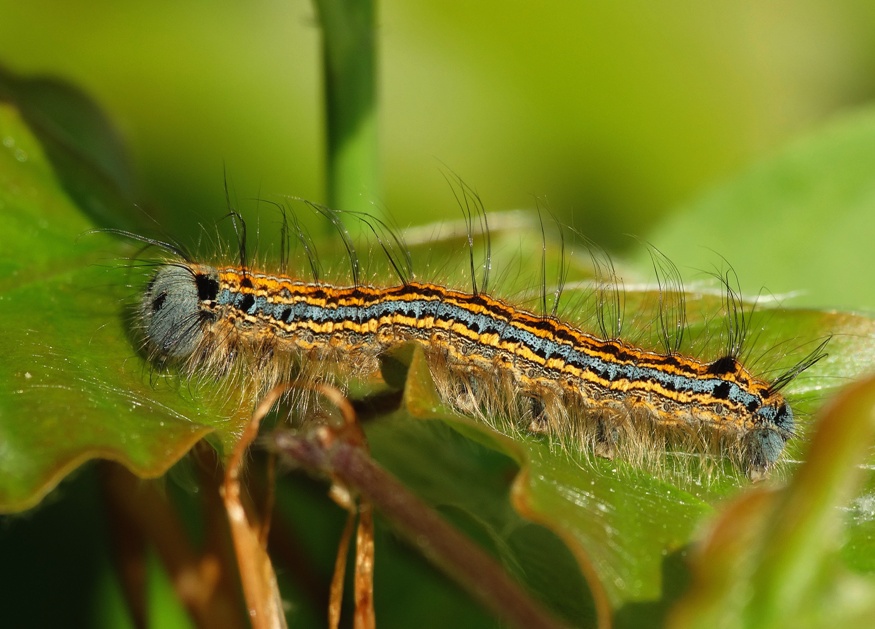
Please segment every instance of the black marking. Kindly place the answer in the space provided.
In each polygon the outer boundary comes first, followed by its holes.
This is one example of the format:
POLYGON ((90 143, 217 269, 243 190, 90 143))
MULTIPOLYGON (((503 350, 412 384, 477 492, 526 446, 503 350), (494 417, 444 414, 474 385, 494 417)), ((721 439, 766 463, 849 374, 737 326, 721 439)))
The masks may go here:
POLYGON ((712 362, 708 368, 708 373, 718 376, 722 376, 726 374, 735 372, 737 369, 737 362, 734 355, 726 355, 712 362))
POLYGON ((219 287, 218 281, 213 277, 206 274, 198 274, 194 277, 198 293, 198 299, 201 301, 214 301, 216 298, 218 293, 219 287))
POLYGON ((167 292, 162 292, 152 301, 151 305, 153 313, 158 312, 163 306, 166 300, 167 296, 167 292))
POLYGON ((716 398, 725 400, 728 399, 731 389, 729 383, 724 381, 719 384, 712 390, 711 395, 716 398))

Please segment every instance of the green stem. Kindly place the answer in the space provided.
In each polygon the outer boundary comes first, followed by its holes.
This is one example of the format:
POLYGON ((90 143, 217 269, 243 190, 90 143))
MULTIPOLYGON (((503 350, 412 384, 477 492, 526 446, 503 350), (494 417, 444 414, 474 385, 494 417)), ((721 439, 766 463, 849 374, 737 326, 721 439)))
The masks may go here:
POLYGON ((373 0, 314 0, 323 33, 323 54, 325 85, 327 138, 327 204, 334 209, 374 212, 374 200, 381 198, 377 162, 376 44, 374 28, 376 4, 373 0))

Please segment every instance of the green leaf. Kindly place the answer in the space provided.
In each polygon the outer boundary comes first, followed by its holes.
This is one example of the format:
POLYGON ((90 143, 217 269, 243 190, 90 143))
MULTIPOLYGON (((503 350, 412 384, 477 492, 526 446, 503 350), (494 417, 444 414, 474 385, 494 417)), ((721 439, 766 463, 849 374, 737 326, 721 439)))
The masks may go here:
POLYGON ((126 260, 133 248, 84 232, 93 227, 68 196, 47 159, 41 143, 27 130, 16 107, 0 102, 0 209, 2 217, 0 275, 0 339, 7 352, 0 366, 0 492, 0 512, 21 510, 34 505, 74 468, 95 456, 121 462, 142 477, 160 476, 196 442, 222 421, 222 415, 193 400, 180 386, 161 385, 162 375, 151 373, 134 351, 122 314, 130 280, 126 260))
POLYGON ((873 268, 875 260, 871 239, 875 222, 875 109, 867 108, 837 119, 814 133, 794 141, 772 157, 761 161, 677 212, 649 236, 653 242, 677 264, 705 270, 713 266, 714 251, 726 256, 750 291, 756 292, 762 287, 775 294, 794 295, 789 304, 846 309, 875 309, 875 286, 854 270, 873 268))

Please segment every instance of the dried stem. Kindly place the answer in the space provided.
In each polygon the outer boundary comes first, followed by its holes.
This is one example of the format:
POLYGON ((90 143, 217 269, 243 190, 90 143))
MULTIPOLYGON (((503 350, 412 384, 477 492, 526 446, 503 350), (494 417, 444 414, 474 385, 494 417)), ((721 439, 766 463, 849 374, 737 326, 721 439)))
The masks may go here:
POLYGON ((501 619, 520 628, 554 628, 563 626, 503 571, 496 561, 466 537, 448 524, 432 509, 409 491, 396 479, 377 465, 358 441, 357 437, 347 438, 347 428, 336 429, 322 427, 306 434, 297 434, 287 431, 278 431, 271 437, 272 447, 289 463, 328 477, 357 493, 377 508, 393 527, 434 564, 463 586, 467 592, 501 619))
POLYGON ((257 522, 250 521, 241 499, 240 478, 246 451, 257 436, 260 422, 284 391, 284 387, 276 387, 267 394, 245 426, 244 431, 228 462, 221 492, 227 514, 239 568, 248 614, 254 629, 277 629, 286 627, 285 617, 273 567, 266 549, 264 534, 267 530, 257 522))

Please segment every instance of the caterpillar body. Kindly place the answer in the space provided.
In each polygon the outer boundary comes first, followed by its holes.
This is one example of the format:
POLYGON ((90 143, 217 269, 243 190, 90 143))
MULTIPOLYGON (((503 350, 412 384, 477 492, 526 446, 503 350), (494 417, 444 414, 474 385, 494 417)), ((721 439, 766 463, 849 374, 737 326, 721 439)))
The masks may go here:
POLYGON ((304 377, 346 379, 378 372, 380 356, 403 344, 421 345, 442 398, 463 413, 485 418, 506 417, 519 429, 560 436, 599 456, 620 456, 637 462, 670 449, 728 457, 754 481, 767 476, 794 432, 794 415, 781 390, 791 379, 822 357, 822 346, 795 367, 771 382, 755 377, 732 352, 709 362, 670 351, 663 353, 645 350, 621 339, 600 338, 552 315, 538 315, 477 290, 457 291, 439 284, 402 280, 395 286, 376 286, 355 282, 348 286, 303 281, 287 275, 265 273, 249 268, 243 255, 239 266, 215 266, 179 259, 165 262, 155 271, 142 296, 138 319, 147 353, 155 361, 175 363, 189 376, 223 377, 234 371, 255 398, 275 386, 304 377))

